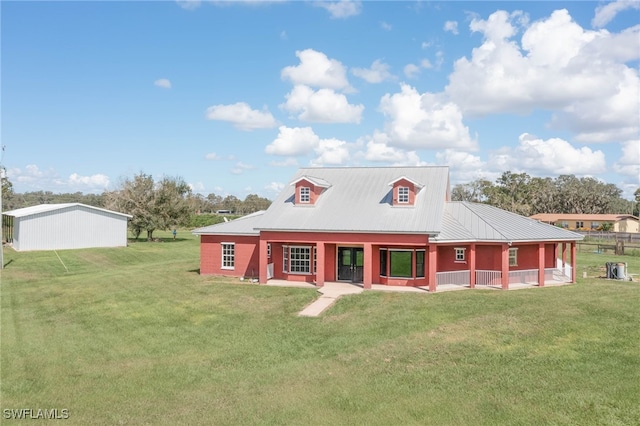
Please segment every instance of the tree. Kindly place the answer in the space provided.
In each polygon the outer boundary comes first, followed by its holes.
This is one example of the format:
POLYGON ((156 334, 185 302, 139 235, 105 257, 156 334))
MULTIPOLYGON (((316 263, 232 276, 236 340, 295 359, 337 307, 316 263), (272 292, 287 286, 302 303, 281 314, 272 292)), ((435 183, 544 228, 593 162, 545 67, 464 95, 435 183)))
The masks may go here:
POLYGON ((133 216, 129 223, 130 229, 137 240, 142 230, 147 230, 147 237, 150 241, 153 237, 153 232, 158 229, 167 230, 173 227, 184 225, 188 223, 190 210, 189 209, 188 197, 191 193, 191 189, 182 178, 165 177, 156 184, 152 176, 142 172, 131 179, 125 179, 121 184, 119 189, 105 194, 105 200, 106 208, 126 213, 133 216))
POLYGON ((451 192, 451 199, 454 201, 483 202, 487 202, 487 194, 492 185, 490 181, 483 179, 477 179, 477 180, 464 184, 459 184, 454 187, 451 192))

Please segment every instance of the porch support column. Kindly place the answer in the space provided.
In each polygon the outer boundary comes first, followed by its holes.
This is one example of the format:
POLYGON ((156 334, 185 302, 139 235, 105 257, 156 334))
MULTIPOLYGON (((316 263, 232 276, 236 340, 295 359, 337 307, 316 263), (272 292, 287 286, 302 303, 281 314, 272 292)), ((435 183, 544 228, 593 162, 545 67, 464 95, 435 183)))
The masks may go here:
POLYGON ((470 280, 469 285, 470 283, 470 288, 475 288, 476 280, 476 245, 475 243, 471 243, 470 248, 469 258, 470 280))
POLYGON ((363 273, 363 287, 366 289, 372 289, 373 269, 373 249, 371 243, 365 243, 363 253, 364 258, 363 273))
POLYGON ((538 246, 538 283, 540 287, 543 287, 545 283, 545 243, 539 243, 538 246))
POLYGON ((259 264, 259 284, 267 284, 267 270, 268 266, 267 245, 268 243, 266 239, 260 238, 259 243, 259 254, 258 258, 259 264))
POLYGON ((571 244, 571 260, 572 272, 571 281, 572 283, 576 283, 577 271, 577 261, 576 257, 577 251, 577 246, 576 241, 572 241, 571 244))
POLYGON ((502 244, 501 259, 501 282, 503 290, 508 290, 509 288, 509 245, 506 243, 502 244))
POLYGON ((428 283, 430 292, 435 292, 437 287, 436 275, 437 269, 437 246, 431 243, 428 247, 428 283))
POLYGON ((316 286, 320 287, 324 286, 325 280, 325 242, 318 242, 316 246, 316 269, 315 273, 316 277, 316 286))
POLYGON ((565 268, 567 259, 567 249, 568 245, 567 242, 563 242, 562 257, 562 272, 564 273, 565 268))

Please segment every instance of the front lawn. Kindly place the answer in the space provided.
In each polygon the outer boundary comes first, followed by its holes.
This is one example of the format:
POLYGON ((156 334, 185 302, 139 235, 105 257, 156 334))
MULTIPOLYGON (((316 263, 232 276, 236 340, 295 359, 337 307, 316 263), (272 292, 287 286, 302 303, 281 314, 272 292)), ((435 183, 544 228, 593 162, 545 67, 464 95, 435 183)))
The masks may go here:
MULTIPOLYGON (((579 253, 578 285, 512 291, 484 290, 422 294, 373 292, 344 297, 319 318, 299 318, 296 313, 317 297, 315 290, 267 287, 198 275, 198 242, 185 230, 173 242, 169 233, 158 233, 166 242, 136 242, 125 248, 18 253, 5 248, 5 262, 9 262, 1 277, 0 405, 2 409, 69 409, 67 424, 423 424, 476 425, 515 424, 640 425, 640 283, 596 279, 599 265, 619 259, 579 253)), ((640 258, 626 256, 629 272, 640 273, 640 258)))

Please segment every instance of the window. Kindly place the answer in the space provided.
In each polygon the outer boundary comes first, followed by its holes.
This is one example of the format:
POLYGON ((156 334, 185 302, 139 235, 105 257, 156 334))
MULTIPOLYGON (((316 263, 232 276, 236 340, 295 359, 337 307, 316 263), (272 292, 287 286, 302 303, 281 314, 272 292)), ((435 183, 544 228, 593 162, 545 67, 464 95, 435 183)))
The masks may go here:
POLYGON ((591 222, 591 229, 598 229, 600 225, 599 222, 591 222))
POLYGON ((464 262, 465 260, 465 253, 466 249, 464 248, 455 248, 455 261, 458 262, 464 262))
POLYGON ((288 271, 288 258, 289 250, 288 246, 283 246, 283 272, 287 273, 288 271))
POLYGON ((414 253, 416 253, 416 278, 424 278, 425 276, 425 250, 418 250, 414 253))
POLYGON ((310 203, 310 188, 308 187, 301 187, 300 190, 300 203, 310 203))
POLYGON ((222 243, 222 264, 221 268, 226 269, 233 270, 235 266, 235 243, 222 243))
POLYGON ((584 226, 584 222, 582 221, 576 221, 576 228, 583 228, 584 226))
POLYGON ((317 247, 314 247, 313 250, 313 272, 316 273, 317 269, 317 247))
POLYGON ((398 203, 409 203, 409 188, 407 187, 398 187, 398 203))
POLYGON ((267 245, 267 257, 270 258, 271 258, 271 245, 269 242, 267 245))
POLYGON ((399 251, 391 250, 389 258, 390 262, 390 277, 407 278, 413 278, 412 263, 413 251, 399 251))
POLYGON ((311 247, 290 247, 289 259, 290 261, 290 273, 302 273, 309 274, 311 271, 311 247))
POLYGON ((385 249, 381 249, 380 252, 380 275, 383 276, 387 276, 387 250, 385 249))
POLYGON ((509 251, 509 266, 517 266, 517 248, 510 248, 509 251))
POLYGON ((569 225, 567 221, 562 221, 561 223, 561 227, 564 228, 568 228, 569 225))

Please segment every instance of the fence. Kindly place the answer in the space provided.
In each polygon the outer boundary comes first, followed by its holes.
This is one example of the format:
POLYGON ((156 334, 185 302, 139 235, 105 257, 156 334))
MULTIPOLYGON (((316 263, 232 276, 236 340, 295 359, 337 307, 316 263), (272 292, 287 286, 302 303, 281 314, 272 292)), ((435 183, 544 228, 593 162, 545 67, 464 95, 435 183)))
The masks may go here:
POLYGON ((509 283, 512 284, 538 284, 538 269, 531 269, 527 270, 509 271, 509 283))
POLYGON ((465 270, 463 271, 458 271, 440 272, 436 273, 436 281, 437 285, 470 285, 470 270, 465 270))
POLYGON ((501 271, 483 270, 476 270, 476 286, 490 286, 494 285, 501 286, 501 278, 502 274, 501 271))

